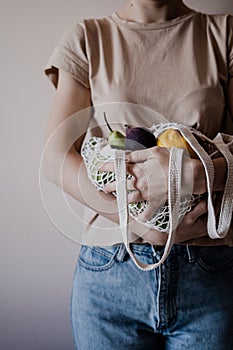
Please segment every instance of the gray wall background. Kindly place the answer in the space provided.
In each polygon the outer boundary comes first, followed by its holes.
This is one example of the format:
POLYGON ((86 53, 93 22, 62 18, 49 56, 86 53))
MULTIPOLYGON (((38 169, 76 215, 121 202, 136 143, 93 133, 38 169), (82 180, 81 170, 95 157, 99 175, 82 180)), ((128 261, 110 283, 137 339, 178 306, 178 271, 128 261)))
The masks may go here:
MULTIPOLYGON (((5 350, 51 350, 74 350, 69 320, 69 306, 72 278, 79 250, 79 245, 64 237, 51 222, 42 205, 38 182, 38 171, 47 120, 54 90, 43 73, 43 68, 52 50, 63 31, 72 23, 86 17, 100 17, 118 10, 125 1, 103 0, 48 0, 44 1, 26 0, 2 0, 0 17, 1 73, 1 85, 0 89, 1 103, 1 134, 0 143, 1 165, 0 178, 1 194, 0 198, 1 232, 0 255, 0 349, 5 350)), ((232 0, 186 0, 187 4, 196 9, 210 13, 233 12, 232 0)))

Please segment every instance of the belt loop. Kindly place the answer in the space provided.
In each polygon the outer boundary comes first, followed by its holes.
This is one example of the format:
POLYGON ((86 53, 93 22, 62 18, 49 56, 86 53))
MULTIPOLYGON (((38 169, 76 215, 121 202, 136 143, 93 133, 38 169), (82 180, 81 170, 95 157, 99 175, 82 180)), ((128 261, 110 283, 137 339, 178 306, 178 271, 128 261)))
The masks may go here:
POLYGON ((127 251, 124 244, 121 244, 118 249, 118 251, 116 255, 116 260, 120 262, 123 262, 126 254, 127 252, 127 251))
POLYGON ((191 245, 186 245, 186 246, 188 257, 189 262, 191 263, 196 261, 196 256, 194 247, 190 246, 191 245))

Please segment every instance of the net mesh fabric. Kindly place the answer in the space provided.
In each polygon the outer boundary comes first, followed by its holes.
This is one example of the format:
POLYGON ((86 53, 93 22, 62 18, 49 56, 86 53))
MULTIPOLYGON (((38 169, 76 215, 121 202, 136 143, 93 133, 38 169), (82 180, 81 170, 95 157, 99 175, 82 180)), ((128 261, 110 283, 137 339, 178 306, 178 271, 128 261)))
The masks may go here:
MULTIPOLYGON (((113 172, 99 171, 101 164, 114 161, 114 151, 108 144, 105 138, 91 137, 84 145, 81 153, 87 169, 88 176, 92 183, 96 186, 98 190, 103 190, 105 185, 116 180, 115 173, 113 172)), ((153 216, 148 221, 140 221, 140 215, 148 206, 148 201, 139 201, 141 202, 130 203, 128 206, 129 214, 138 221, 141 222, 148 227, 157 229, 161 232, 168 232, 170 228, 169 217, 169 208, 167 203, 157 209, 153 216)), ((199 195, 190 194, 182 197, 181 198, 179 206, 179 217, 180 219, 197 204, 200 199, 199 195)), ((127 179, 132 178, 132 175, 127 174, 127 179)), ((166 128, 171 127, 170 124, 166 128)), ((112 193, 116 196, 115 192, 112 193)))
MULTIPOLYGON (((117 201, 122 238, 126 248, 130 256, 140 270, 151 270, 156 268, 164 262, 168 255, 173 244, 177 225, 182 216, 194 207, 201 197, 192 195, 186 196, 181 196, 182 159, 184 150, 172 146, 169 156, 168 187, 168 203, 158 208, 150 220, 142 222, 147 226, 154 228, 162 232, 167 232, 168 236, 163 255, 157 264, 146 265, 137 260, 130 248, 127 229, 128 213, 140 222, 140 214, 148 207, 148 202, 144 201, 140 202, 127 204, 127 184, 126 180, 132 176, 126 174, 126 164, 125 153, 128 151, 120 150, 115 150, 111 148, 106 139, 94 137, 85 143, 81 153, 86 165, 88 176, 99 190, 103 190, 104 185, 116 180, 117 201), (99 170, 102 164, 109 161, 114 162, 116 174, 112 172, 104 172, 99 170)), ((214 140, 209 139, 198 131, 181 124, 169 123, 167 124, 153 125, 150 129, 157 138, 163 131, 172 128, 179 130, 182 137, 188 142, 195 154, 202 163, 205 172, 207 189, 207 203, 208 207, 207 216, 207 232, 210 238, 214 239, 225 237, 229 229, 231 223, 233 207, 233 195, 232 191, 233 175, 233 156, 219 133, 214 140), (220 154, 225 158, 227 166, 227 179, 223 194, 220 212, 217 226, 216 228, 217 221, 211 195, 213 188, 215 172, 212 160, 220 154)))

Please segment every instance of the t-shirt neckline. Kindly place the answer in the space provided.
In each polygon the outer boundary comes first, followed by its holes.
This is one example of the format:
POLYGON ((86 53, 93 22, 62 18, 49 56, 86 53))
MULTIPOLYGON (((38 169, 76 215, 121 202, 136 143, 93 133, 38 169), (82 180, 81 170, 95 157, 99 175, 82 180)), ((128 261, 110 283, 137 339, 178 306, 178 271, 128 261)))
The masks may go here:
POLYGON ((130 28, 135 29, 157 29, 166 28, 175 25, 184 21, 192 17, 198 13, 194 10, 191 10, 191 11, 185 14, 170 20, 167 20, 162 22, 158 22, 142 23, 130 21, 123 19, 119 16, 117 12, 115 12, 111 15, 112 19, 120 25, 130 28))

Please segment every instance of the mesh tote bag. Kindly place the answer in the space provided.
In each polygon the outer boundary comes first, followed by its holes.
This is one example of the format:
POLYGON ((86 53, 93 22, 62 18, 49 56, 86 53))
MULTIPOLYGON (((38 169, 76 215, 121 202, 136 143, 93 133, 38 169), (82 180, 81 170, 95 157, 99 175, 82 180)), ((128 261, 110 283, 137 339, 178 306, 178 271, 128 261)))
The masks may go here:
MULTIPOLYGON (((149 265, 143 264, 137 260, 130 248, 130 244, 128 234, 128 219, 130 215, 140 222, 139 214, 147 208, 148 202, 146 201, 128 204, 127 197, 128 193, 127 186, 127 180, 132 176, 126 173, 126 150, 111 148, 106 139, 102 138, 93 137, 84 144, 81 154, 83 158, 87 169, 88 177, 98 190, 103 190, 104 185, 112 181, 116 181, 116 194, 118 208, 121 233, 124 244, 129 254, 139 269, 144 270, 151 270, 156 268, 163 263, 169 254, 173 244, 176 229, 180 220, 187 212, 193 208, 199 200, 201 196, 195 195, 181 196, 182 160, 183 162, 184 149, 172 147, 170 151, 169 160, 168 183, 168 202, 159 208, 158 208, 151 219, 143 223, 145 226, 157 229, 161 232, 166 232, 167 236, 167 240, 162 257, 158 263, 149 265), (115 172, 99 172, 100 164, 113 161, 115 165, 115 172)), ((195 153, 202 163, 205 171, 208 195, 207 199, 208 209, 207 232, 210 238, 214 239, 219 238, 224 238, 228 231, 231 223, 233 204, 233 196, 232 192, 233 180, 233 157, 228 147, 223 141, 220 133, 213 141, 198 131, 182 124, 172 123, 165 124, 153 125, 150 129, 157 139, 165 130, 171 129, 178 130, 187 143, 195 153), (222 200, 218 223, 216 217, 212 200, 212 192, 214 180, 214 168, 212 159, 221 155, 225 158, 227 166, 227 178, 222 200)))

